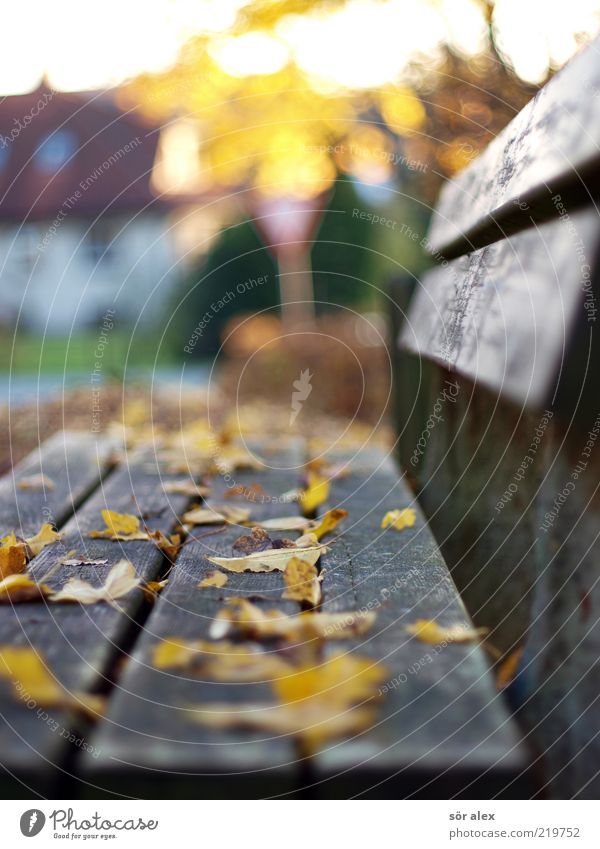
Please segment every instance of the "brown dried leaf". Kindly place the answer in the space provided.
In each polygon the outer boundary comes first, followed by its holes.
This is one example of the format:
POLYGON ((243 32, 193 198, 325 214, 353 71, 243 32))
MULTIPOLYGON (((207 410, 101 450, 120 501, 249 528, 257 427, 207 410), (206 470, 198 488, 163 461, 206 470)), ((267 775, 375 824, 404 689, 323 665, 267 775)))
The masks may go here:
POLYGON ((261 527, 254 527, 249 535, 242 535, 232 544, 232 549, 241 556, 244 556, 254 552, 268 550, 273 548, 273 541, 267 532, 261 527))

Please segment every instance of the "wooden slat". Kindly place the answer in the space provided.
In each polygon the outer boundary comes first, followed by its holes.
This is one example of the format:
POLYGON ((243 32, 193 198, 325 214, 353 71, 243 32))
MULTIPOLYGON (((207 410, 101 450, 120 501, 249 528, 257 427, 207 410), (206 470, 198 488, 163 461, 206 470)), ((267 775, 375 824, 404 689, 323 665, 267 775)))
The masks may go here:
POLYGON ((441 554, 411 494, 390 460, 381 452, 371 448, 352 463, 357 471, 333 483, 330 504, 350 511, 339 537, 324 559, 325 574, 323 610, 374 610, 378 616, 371 631, 355 639, 327 644, 327 654, 342 649, 384 665, 388 673, 375 725, 352 740, 326 746, 314 759, 313 768, 319 794, 345 797, 365 794, 393 798, 414 795, 448 798, 464 790, 467 797, 497 793, 521 772, 525 762, 512 724, 495 690, 482 648, 475 644, 431 646, 407 635, 403 627, 419 619, 434 619, 442 625, 470 623, 441 554), (417 526, 399 532, 379 529, 385 511, 409 506, 417 509, 417 526))
POLYGON ((513 232, 529 225, 532 219, 539 222, 556 215, 551 197, 559 192, 571 210, 598 194, 600 166, 599 148, 600 136, 600 40, 596 39, 551 80, 471 165, 445 187, 431 225, 429 236, 432 251, 451 258, 501 238, 503 233, 513 232))
MULTIPOLYGON (((136 589, 120 601, 123 613, 106 603, 84 606, 66 603, 31 603, 0 606, 0 645, 31 646, 41 654, 51 672, 69 691, 96 692, 109 688, 116 660, 135 636, 145 603, 142 590, 136 589)), ((127 463, 115 471, 64 527, 62 540, 44 549, 30 564, 31 571, 38 580, 50 571, 71 551, 90 559, 107 559, 106 566, 59 566, 45 582, 55 587, 62 586, 72 575, 100 585, 112 566, 123 557, 130 560, 143 580, 154 579, 164 566, 163 554, 149 541, 120 542, 88 538, 88 531, 102 528, 101 510, 105 508, 145 516, 149 528, 168 533, 189 501, 188 497, 165 494, 145 455, 129 457, 127 463)), ((8 682, 0 680, 0 748, 5 777, 13 776, 17 796, 32 788, 37 792, 56 794, 68 779, 71 760, 82 751, 80 745, 69 740, 69 734, 80 740, 87 723, 64 710, 47 709, 48 721, 38 715, 38 707, 30 710, 23 701, 15 700, 8 682)))
MULTIPOLYGON (((101 791, 117 795, 185 797, 262 797, 288 793, 297 784, 296 752, 291 740, 274 735, 215 731, 190 720, 186 706, 208 702, 249 703, 273 703, 273 695, 269 684, 228 684, 202 681, 188 674, 155 669, 151 662, 154 646, 167 637, 206 639, 214 617, 228 596, 257 596, 256 603, 293 613, 300 611, 296 602, 282 602, 283 581, 281 573, 229 574, 228 584, 222 589, 197 588, 198 581, 216 567, 206 559, 208 555, 232 556, 231 544, 245 531, 237 527, 202 538, 206 528, 196 528, 197 540, 185 544, 166 587, 149 619, 111 702, 109 713, 91 741, 99 756, 84 755, 83 777, 94 785, 94 793, 101 791)), ((298 469, 303 457, 297 444, 277 455, 276 469, 235 473, 235 480, 246 486, 259 482, 269 496, 278 496, 298 484, 298 469)), ((254 519, 297 513, 297 506, 274 501, 249 503, 254 519)), ((217 478, 211 502, 219 503, 226 488, 217 478)), ((295 536, 284 532, 275 536, 295 536)), ((243 500, 229 503, 245 505, 243 500)))
POLYGON ((592 274, 600 239, 597 214, 590 210, 527 231, 482 249, 427 273, 413 300, 407 321, 400 335, 401 347, 436 361, 444 366, 522 403, 539 407, 553 402, 559 378, 582 385, 583 372, 570 376, 569 363, 581 360, 581 348, 589 349, 597 307, 592 274))
POLYGON ((35 533, 43 522, 50 522, 59 528, 88 493, 93 490, 109 466, 111 454, 116 446, 116 441, 102 435, 83 432, 62 431, 52 436, 0 480, 0 537, 14 531, 23 536, 29 536, 35 533), (38 489, 23 489, 18 485, 24 479, 43 474, 55 486, 38 489))

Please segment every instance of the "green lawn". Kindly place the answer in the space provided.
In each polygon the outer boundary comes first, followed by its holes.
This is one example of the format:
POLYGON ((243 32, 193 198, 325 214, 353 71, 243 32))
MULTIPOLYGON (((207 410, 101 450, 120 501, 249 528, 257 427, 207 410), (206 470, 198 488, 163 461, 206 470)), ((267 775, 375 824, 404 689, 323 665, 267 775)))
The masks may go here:
MULTIPOLYGON (((137 333, 133 339, 129 331, 113 329, 108 335, 103 348, 98 349, 99 331, 78 333, 69 337, 57 336, 48 336, 44 339, 39 335, 19 334, 14 340, 11 334, 0 334, 0 371, 10 371, 24 373, 62 373, 66 370, 72 372, 92 372, 97 362, 101 362, 101 369, 105 376, 121 376, 125 368, 153 365, 156 357, 156 346, 159 340, 153 332, 137 333), (96 356, 100 349, 102 353, 100 359, 96 356)), ((162 346, 158 359, 159 366, 172 363, 173 359, 168 350, 162 346)))

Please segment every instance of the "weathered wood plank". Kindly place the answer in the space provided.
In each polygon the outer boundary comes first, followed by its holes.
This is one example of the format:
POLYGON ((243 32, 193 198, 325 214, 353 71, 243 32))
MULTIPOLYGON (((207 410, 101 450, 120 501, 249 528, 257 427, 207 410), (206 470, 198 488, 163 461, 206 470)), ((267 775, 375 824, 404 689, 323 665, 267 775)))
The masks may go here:
MULTIPOLYGON (((203 703, 274 703, 269 683, 221 683, 201 680, 192 673, 156 669, 151 662, 156 644, 169 637, 208 639, 211 624, 228 596, 251 597, 259 606, 276 607, 289 613, 300 611, 296 602, 282 602, 283 580, 281 573, 228 573, 228 584, 222 588, 198 588, 198 582, 216 567, 207 560, 207 555, 232 556, 231 544, 244 532, 239 526, 203 537, 204 528, 196 528, 196 540, 184 545, 166 588, 149 618, 110 703, 109 713, 91 740, 97 755, 85 753, 81 774, 98 792, 154 798, 239 797, 263 797, 289 793, 297 784, 296 750, 289 739, 274 735, 209 729, 189 719, 188 706, 203 703)), ((298 506, 279 502, 278 496, 298 484, 298 471, 303 459, 299 444, 270 459, 272 467, 266 471, 236 472, 235 481, 247 487, 259 482, 268 498, 247 503, 255 519, 294 514, 298 506)), ((217 479, 209 503, 219 503, 227 487, 217 479)), ((274 536, 294 536, 285 532, 274 536)))
MULTIPOLYGON (((427 273, 413 300, 407 321, 399 336, 401 347, 428 358, 477 382, 529 406, 540 408, 552 403, 561 379, 566 384, 574 380, 581 386, 583 374, 572 374, 570 364, 588 356, 597 312, 597 297, 592 271, 600 242, 597 213, 591 209, 527 231, 468 255, 427 273)), ((577 399, 561 393, 561 399, 572 404, 577 399)))
POLYGON ((600 111, 597 107, 600 88, 599 40, 597 39, 567 64, 536 96, 472 164, 444 188, 428 234, 431 250, 449 259, 494 241, 507 233, 529 226, 532 220, 539 222, 555 216, 552 196, 561 193, 571 210, 598 195, 600 111))
POLYGON ((49 522, 60 528, 73 511, 96 486, 109 467, 112 453, 116 446, 115 440, 102 435, 83 432, 63 431, 55 434, 16 466, 13 471, 0 479, 0 537, 14 531, 23 536, 29 536, 35 533, 44 522, 49 522), (28 478, 41 475, 50 480, 50 485, 34 489, 21 487, 20 483, 28 478))
POLYGON ((376 725, 349 741, 328 744, 314 759, 313 768, 320 795, 342 796, 370 795, 396 798, 410 795, 450 797, 463 791, 468 798, 477 792, 487 796, 499 791, 523 769, 524 759, 512 724, 496 690, 481 646, 474 644, 430 646, 408 635, 403 628, 418 619, 434 619, 442 625, 471 624, 442 557, 414 498, 390 461, 372 448, 362 459, 372 471, 367 476, 361 471, 333 482, 330 506, 344 507, 349 513, 337 541, 326 555, 323 610, 374 610, 378 616, 370 632, 348 641, 327 644, 326 653, 343 649, 386 666, 388 677, 380 689, 381 697, 376 725), (380 524, 385 511, 411 506, 417 510, 417 523, 412 529, 381 531, 380 524))
MULTIPOLYGON (((44 549, 30 564, 30 571, 39 579, 53 570, 46 583, 59 588, 73 575, 100 585, 112 566, 122 558, 130 559, 143 581, 155 579, 166 563, 160 550, 150 541, 119 542, 105 539, 91 539, 87 535, 90 530, 102 528, 101 509, 106 508, 145 516, 151 530, 171 531, 189 501, 187 496, 165 494, 156 475, 149 471, 147 455, 130 456, 126 465, 117 469, 64 527, 61 541, 44 549), (72 551, 83 558, 106 560, 106 565, 84 566, 57 565, 72 551)), ((42 602, 0 606, 0 645, 31 646, 37 650, 59 682, 71 692, 101 692, 111 686, 116 661, 135 636, 146 606, 143 591, 135 589, 120 601, 121 611, 106 603, 87 605, 42 602)), ((0 681, 0 746, 2 766, 7 775, 16 776, 11 792, 21 795, 31 792, 54 793, 68 780, 71 760, 87 746, 81 735, 88 725, 84 720, 63 710, 48 709, 38 704, 28 708, 26 702, 14 698, 8 681, 0 681)))

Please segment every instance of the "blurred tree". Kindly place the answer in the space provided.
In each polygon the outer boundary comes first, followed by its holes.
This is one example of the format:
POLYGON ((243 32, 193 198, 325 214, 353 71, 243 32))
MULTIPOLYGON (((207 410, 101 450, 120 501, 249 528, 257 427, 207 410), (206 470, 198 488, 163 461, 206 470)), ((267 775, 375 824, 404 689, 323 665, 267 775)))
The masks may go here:
POLYGON ((200 332, 192 347, 194 356, 200 357, 216 353, 221 342, 223 327, 233 315, 242 312, 251 314, 266 309, 277 309, 279 302, 279 292, 277 276, 273 260, 267 248, 263 245, 249 220, 224 229, 209 257, 183 279, 175 297, 172 312, 173 317, 169 334, 174 354, 181 356, 183 348, 195 329, 200 327, 200 332))

